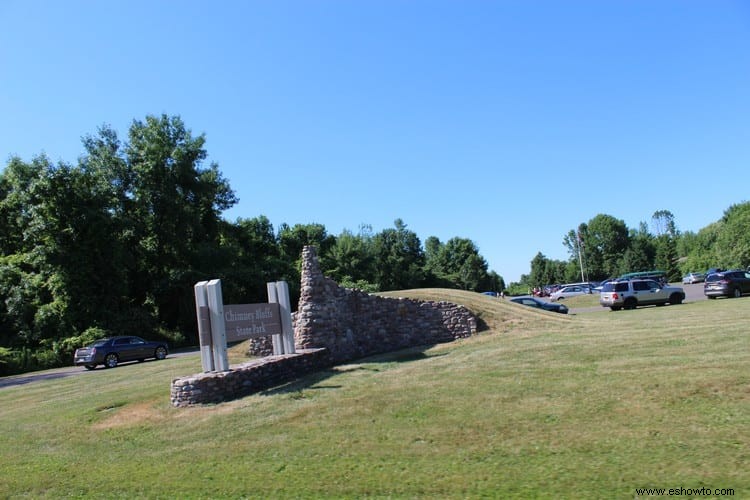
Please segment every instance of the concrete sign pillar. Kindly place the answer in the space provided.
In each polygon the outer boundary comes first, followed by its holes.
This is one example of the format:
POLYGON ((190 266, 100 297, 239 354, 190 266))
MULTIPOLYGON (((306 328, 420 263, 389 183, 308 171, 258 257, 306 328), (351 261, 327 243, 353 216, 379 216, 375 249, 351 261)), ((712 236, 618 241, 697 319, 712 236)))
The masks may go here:
POLYGON ((217 371, 229 371, 224 314, 223 299, 221 287, 221 280, 215 279, 208 282, 206 287, 208 298, 208 303, 212 337, 212 347, 215 369, 217 371))
POLYGON ((202 281, 194 284, 195 299, 199 339, 201 350, 201 356, 202 368, 204 372, 210 372, 215 371, 212 349, 212 339, 210 321, 210 312, 208 306, 207 281, 202 281))
MULTIPOLYGON (((272 337, 273 355, 279 355, 284 353, 282 338, 282 334, 273 334, 272 337)), ((267 287, 268 299, 269 303, 279 303, 276 285, 274 282, 268 282, 267 287)))
POLYGON ((273 351, 273 355, 287 354, 291 354, 295 353, 294 340, 294 335, 291 317, 291 304, 288 285, 285 281, 279 281, 275 282, 268 282, 267 287, 269 303, 278 303, 281 323, 281 335, 272 335, 273 351))
POLYGON ((288 285, 286 281, 276 281, 275 286, 277 291, 282 329, 282 341, 285 354, 291 354, 295 353, 294 336, 291 314, 291 304, 288 285))

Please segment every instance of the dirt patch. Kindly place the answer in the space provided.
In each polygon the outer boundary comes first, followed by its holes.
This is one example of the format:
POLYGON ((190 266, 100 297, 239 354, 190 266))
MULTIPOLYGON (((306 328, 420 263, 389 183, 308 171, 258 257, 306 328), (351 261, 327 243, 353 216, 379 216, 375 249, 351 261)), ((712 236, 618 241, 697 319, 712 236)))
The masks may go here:
POLYGON ((140 425, 146 423, 159 423, 164 421, 167 417, 166 413, 154 406, 159 403, 151 402, 140 402, 138 403, 125 405, 112 408, 103 408, 99 411, 103 414, 103 419, 92 426, 94 430, 102 430, 140 425))

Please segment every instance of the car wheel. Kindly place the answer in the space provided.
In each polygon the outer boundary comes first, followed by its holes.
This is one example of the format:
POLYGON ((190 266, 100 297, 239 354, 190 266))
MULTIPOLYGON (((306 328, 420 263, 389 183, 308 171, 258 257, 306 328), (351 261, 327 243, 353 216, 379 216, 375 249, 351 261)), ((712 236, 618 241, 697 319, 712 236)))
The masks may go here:
POLYGON ((669 303, 673 305, 680 304, 682 303, 683 297, 679 294, 672 294, 674 295, 670 296, 669 303))
POLYGON ((612 306, 609 308, 613 311, 618 311, 622 308, 619 306, 612 306))
POLYGON ((637 301, 635 299, 629 298, 631 299, 626 300, 623 307, 627 310, 635 309, 637 305, 637 301))
POLYGON ((113 368, 117 366, 118 362, 118 358, 116 354, 112 353, 110 353, 105 357, 104 364, 106 368, 113 368))
POLYGON ((96 365, 85 365, 85 368, 88 370, 94 370, 96 367, 96 365))
POLYGON ((735 288, 733 292, 733 296, 734 298, 738 298, 742 296, 742 292, 741 292, 740 288, 735 288))
POLYGON ((162 360, 166 358, 167 354, 167 349, 162 346, 156 348, 155 353, 155 358, 158 360, 162 360))
POLYGON ((713 300, 717 298, 714 296, 710 296, 710 295, 706 297, 711 300, 713 300))

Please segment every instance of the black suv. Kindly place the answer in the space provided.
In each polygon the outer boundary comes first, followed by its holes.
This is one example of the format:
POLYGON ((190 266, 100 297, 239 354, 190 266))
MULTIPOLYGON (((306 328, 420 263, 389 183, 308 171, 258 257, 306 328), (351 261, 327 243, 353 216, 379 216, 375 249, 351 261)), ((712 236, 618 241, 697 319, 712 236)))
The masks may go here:
POLYGON ((704 293, 710 300, 720 296, 731 297, 740 297, 744 294, 750 293, 750 272, 743 270, 730 270, 711 274, 706 277, 704 285, 704 293))

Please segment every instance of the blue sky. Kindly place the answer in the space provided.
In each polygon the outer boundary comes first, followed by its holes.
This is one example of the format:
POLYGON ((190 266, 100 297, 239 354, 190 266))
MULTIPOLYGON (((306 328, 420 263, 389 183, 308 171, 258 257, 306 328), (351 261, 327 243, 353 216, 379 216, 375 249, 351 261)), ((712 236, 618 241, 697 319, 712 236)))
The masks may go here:
POLYGON ((434 235, 444 242, 456 236, 473 240, 491 267, 510 283, 529 271, 530 261, 539 252, 553 259, 568 259, 562 240, 567 232, 600 213, 612 215, 634 229, 658 210, 671 210, 681 231, 696 231, 720 218, 729 205, 747 200, 750 173, 750 2, 721 0, 501 1, 340 0, 258 1, 78 1, 0 0, 0 158, 3 166, 12 154, 27 160, 44 151, 53 160, 74 163, 83 151, 80 139, 107 123, 125 140, 130 122, 152 114, 180 115, 195 135, 205 133, 209 160, 217 163, 241 201, 224 215, 230 220, 266 215, 274 225, 320 222, 333 235, 368 224, 378 233, 400 218, 423 240, 434 235))

